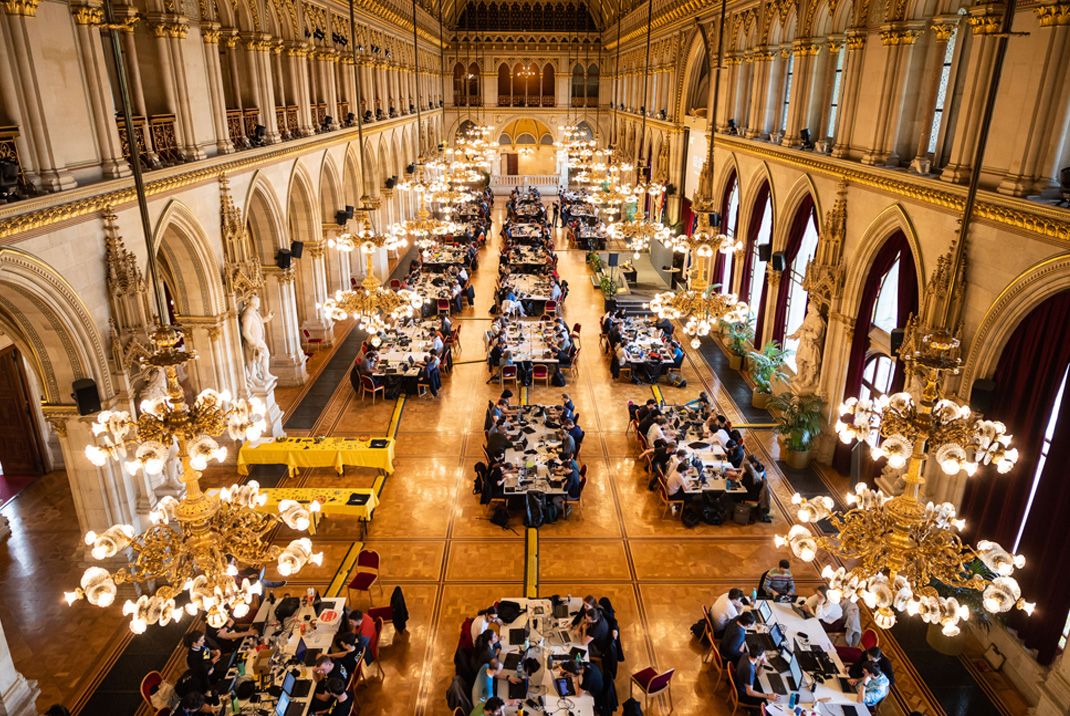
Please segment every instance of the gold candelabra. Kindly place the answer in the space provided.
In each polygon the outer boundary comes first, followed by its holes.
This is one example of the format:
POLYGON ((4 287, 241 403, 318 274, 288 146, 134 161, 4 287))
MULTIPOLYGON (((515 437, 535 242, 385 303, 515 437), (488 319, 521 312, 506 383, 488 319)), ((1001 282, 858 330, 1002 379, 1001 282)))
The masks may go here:
POLYGON ((264 405, 257 399, 232 399, 228 393, 204 390, 188 405, 176 369, 196 356, 177 347, 183 336, 176 326, 162 326, 153 335, 154 351, 143 362, 166 373, 167 394, 143 401, 137 419, 122 411, 101 411, 92 429, 100 444, 86 446, 86 456, 99 467, 111 459, 122 462, 131 475, 142 469, 150 473, 162 471, 173 447, 181 466, 181 479, 186 489, 182 500, 165 496, 149 516, 153 525, 139 535, 131 525, 117 524, 100 534, 90 531, 84 538, 95 560, 111 559, 128 548, 136 555, 127 565, 113 572, 94 566, 85 571, 76 590, 64 593, 69 605, 83 598, 96 606, 107 607, 115 601, 119 585, 163 583, 153 594, 126 601, 122 612, 131 618, 130 629, 141 634, 150 625, 180 620, 183 611, 174 600, 184 590, 190 597, 185 609, 192 616, 203 610, 211 627, 222 627, 229 612, 238 619, 248 613, 254 595, 260 593, 260 582, 247 579, 237 582, 238 569, 228 558, 257 567, 277 559, 281 575, 297 573, 307 562, 320 563, 323 554, 312 554, 312 543, 306 538, 295 539, 285 548, 270 544, 270 536, 280 522, 301 532, 309 527, 309 510, 319 510, 315 503, 308 509, 291 500, 280 503, 278 516, 256 510, 267 501, 255 481, 222 490, 218 498, 202 492, 199 478, 210 460, 222 461, 228 452, 213 439, 227 432, 234 440, 257 440, 265 428, 264 405))
POLYGON ((351 317, 357 321, 360 329, 372 335, 385 331, 400 322, 414 317, 424 304, 424 298, 414 291, 403 289, 397 291, 383 287, 379 280, 370 271, 362 282, 361 287, 355 290, 337 291, 334 297, 316 306, 323 309, 332 319, 341 320, 351 317))
POLYGON ((346 232, 334 238, 328 239, 328 246, 344 252, 350 252, 357 248, 367 256, 372 256, 378 249, 399 250, 407 245, 406 237, 395 233, 379 234, 373 229, 367 210, 361 210, 356 218, 357 227, 355 232, 346 232))

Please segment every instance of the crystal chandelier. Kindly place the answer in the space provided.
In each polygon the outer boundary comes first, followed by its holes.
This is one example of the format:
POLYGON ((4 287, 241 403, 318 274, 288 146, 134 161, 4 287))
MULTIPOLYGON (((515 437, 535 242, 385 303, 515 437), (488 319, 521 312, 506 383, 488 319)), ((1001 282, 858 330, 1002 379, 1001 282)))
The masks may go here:
POLYGON ((356 232, 347 232, 333 238, 328 239, 328 246, 344 252, 350 252, 359 248, 360 252, 370 257, 380 249, 391 251, 399 250, 406 247, 407 243, 405 236, 391 233, 379 234, 373 229, 368 210, 360 210, 356 219, 357 227, 356 232))
POLYGON ((415 245, 422 250, 433 248, 438 245, 442 237, 456 234, 461 228, 449 218, 443 219, 435 219, 425 206, 424 198, 421 194, 419 208, 415 219, 410 219, 392 224, 389 230, 393 235, 400 238, 411 237, 415 245))
POLYGON ((665 186, 651 182, 636 185, 631 192, 632 200, 636 200, 636 212, 631 220, 622 219, 607 225, 607 234, 612 238, 624 242, 637 258, 641 252, 648 250, 652 240, 657 240, 663 243, 668 242, 671 235, 670 229, 659 222, 648 219, 643 209, 646 197, 650 198, 651 207, 656 204, 665 186))
POLYGON ((965 526, 952 504, 922 504, 920 497, 923 464, 932 456, 947 475, 974 474, 980 465, 994 464, 1000 473, 1008 473, 1018 458, 1002 423, 976 418, 968 406, 959 405, 945 396, 942 385, 946 374, 960 372, 959 340, 943 329, 924 333, 916 346, 905 344, 899 355, 921 374, 923 385, 918 402, 907 392, 872 401, 849 398, 841 407, 836 429, 842 442, 871 441, 873 458, 886 457, 893 467, 908 466, 903 494, 891 498, 860 483, 847 497, 848 511, 834 511, 832 499, 826 496, 810 499, 794 496, 800 522, 809 523, 828 518, 837 534, 816 536, 803 525, 794 525, 785 537, 777 536, 777 546, 788 546, 797 557, 812 562, 820 548, 840 558, 858 562, 850 570, 826 566, 822 574, 830 583, 831 600, 861 600, 876 611, 875 622, 883 629, 895 625, 897 611, 920 617, 928 623, 941 625, 945 636, 960 634, 959 622, 970 617, 970 608, 954 596, 941 596, 936 585, 980 592, 984 610, 1000 614, 1016 608, 1031 614, 1035 605, 1024 600, 1012 572, 1026 563, 1022 555, 1012 555, 994 542, 980 541, 976 548, 963 543, 958 533, 965 526))
POLYGON ((705 214, 699 214, 699 229, 691 236, 682 235, 667 240, 666 244, 676 252, 685 253, 693 252, 698 260, 693 264, 688 290, 678 293, 670 291, 658 294, 647 305, 659 318, 682 321, 685 334, 692 337, 691 346, 697 349, 700 345, 700 338, 709 334, 719 321, 738 322, 746 320, 749 309, 746 303, 740 302, 735 294, 714 292, 706 279, 709 271, 709 262, 717 252, 728 254, 738 252, 741 247, 740 242, 731 240, 726 235, 713 233, 708 226, 708 220, 705 214))
POLYGON ((536 72, 533 70, 530 64, 521 68, 516 74, 516 76, 525 79, 529 79, 535 76, 536 72))
POLYGON ((360 329, 370 334, 374 335, 387 330, 397 323, 414 317, 424 304, 424 298, 414 291, 403 289, 395 291, 388 288, 383 288, 379 279, 369 272, 358 290, 338 290, 334 297, 316 305, 334 320, 352 318, 356 320, 360 329))
POLYGON ((266 540, 280 522, 301 532, 309 528, 310 512, 320 509, 315 503, 307 509, 292 500, 280 503, 278 516, 257 510, 267 501, 255 481, 222 490, 219 498, 204 494, 200 486, 201 473, 211 460, 222 462, 228 451, 214 440, 225 432, 234 440, 257 440, 265 428, 263 403, 258 399, 233 399, 226 391, 202 390, 191 407, 186 402, 176 369, 196 356, 178 348, 183 333, 175 326, 161 326, 153 336, 154 351, 143 362, 166 373, 167 396, 142 401, 137 419, 123 411, 102 411, 91 427, 100 444, 86 446, 85 454, 94 465, 103 466, 110 458, 122 463, 131 476, 141 469, 153 474, 162 470, 175 445, 186 490, 182 499, 163 497, 149 517, 154 524, 139 535, 131 525, 114 525, 99 535, 91 531, 84 537, 94 559, 109 560, 128 548, 137 555, 125 566, 112 573, 101 567, 87 568, 76 590, 64 594, 69 605, 82 598, 101 608, 113 604, 120 584, 135 583, 148 587, 155 582, 164 583, 153 594, 126 601, 121 611, 131 618, 130 630, 142 634, 150 624, 164 625, 180 619, 183 611, 174 600, 184 590, 190 598, 184 610, 192 616, 204 610, 209 626, 223 627, 229 613, 238 619, 248 613, 254 596, 262 591, 259 582, 237 581, 238 569, 227 561, 230 554, 240 562, 258 567, 277 559, 279 574, 295 574, 308 562, 321 563, 322 553, 313 555, 311 542, 303 537, 282 548, 266 540))

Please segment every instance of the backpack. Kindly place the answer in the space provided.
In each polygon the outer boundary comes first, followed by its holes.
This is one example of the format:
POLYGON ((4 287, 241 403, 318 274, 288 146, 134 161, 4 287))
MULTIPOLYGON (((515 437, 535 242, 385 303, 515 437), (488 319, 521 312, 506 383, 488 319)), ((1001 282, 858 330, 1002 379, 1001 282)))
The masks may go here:
POLYGON ((476 475, 473 486, 473 494, 483 494, 485 477, 488 467, 481 461, 475 464, 474 468, 476 475))
POLYGON ((544 524, 550 524, 556 522, 560 515, 557 505, 551 501, 546 503, 544 510, 544 524))
POLYGON ((683 525, 688 528, 693 528, 699 524, 701 520, 701 516, 699 510, 692 506, 688 506, 683 511, 681 519, 683 525))
POLYGON ((503 507, 497 507, 495 510, 490 519, 490 523, 500 526, 503 530, 508 528, 509 517, 509 513, 507 509, 503 507))
POLYGON ((690 630, 694 638, 700 639, 704 643, 706 643, 706 623, 704 619, 701 619, 691 626, 690 630))
POLYGON ((715 502, 711 502, 703 507, 701 515, 703 520, 706 524, 716 526, 721 525, 727 520, 727 513, 719 503, 715 502))
POLYGON ((544 523, 545 518, 543 501, 541 495, 534 493, 529 493, 527 496, 524 523, 525 527, 537 529, 544 523))
POLYGON ((687 387, 687 382, 680 373, 670 372, 667 376, 669 383, 673 386, 679 388, 687 387))
POLYGON ((301 601, 299 597, 285 597, 277 603, 275 610, 275 618, 280 622, 291 617, 300 609, 301 601))
POLYGON ((519 618, 526 610, 522 608, 518 602, 507 600, 502 600, 497 606, 499 617, 503 623, 508 624, 519 618))
POLYGON ((733 515, 733 520, 736 524, 743 525, 749 525, 751 520, 752 510, 752 506, 747 503, 738 503, 734 506, 733 515))
POLYGON ((562 372, 559 370, 552 375, 550 381, 553 386, 562 387, 566 386, 566 382, 562 372))

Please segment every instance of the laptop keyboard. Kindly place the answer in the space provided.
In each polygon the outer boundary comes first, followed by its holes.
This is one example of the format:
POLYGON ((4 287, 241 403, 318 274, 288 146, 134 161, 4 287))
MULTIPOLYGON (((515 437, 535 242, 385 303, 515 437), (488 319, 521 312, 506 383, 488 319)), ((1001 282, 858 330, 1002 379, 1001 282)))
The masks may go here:
POLYGON ((783 696, 788 694, 787 688, 779 674, 773 673, 769 673, 767 676, 769 683, 773 691, 777 694, 783 696))

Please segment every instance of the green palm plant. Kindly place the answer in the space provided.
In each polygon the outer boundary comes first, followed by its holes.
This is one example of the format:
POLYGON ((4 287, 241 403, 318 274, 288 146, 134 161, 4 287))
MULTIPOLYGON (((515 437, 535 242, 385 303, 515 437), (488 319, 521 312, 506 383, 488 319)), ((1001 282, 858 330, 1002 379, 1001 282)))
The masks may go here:
POLYGON ((786 391, 769 399, 767 407, 781 413, 776 418, 778 424, 774 430, 777 434, 784 436, 787 447, 793 451, 805 452, 810 450, 814 439, 821 431, 824 419, 823 412, 827 404, 821 396, 809 393, 799 395, 786 391))
POLYGON ((775 382, 782 382, 786 380, 786 375, 783 370, 784 362, 794 352, 782 347, 779 342, 774 340, 766 343, 762 350, 750 352, 752 370, 751 375, 757 391, 766 394, 771 394, 775 382))

